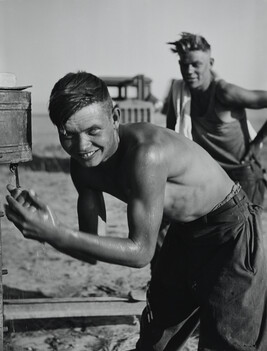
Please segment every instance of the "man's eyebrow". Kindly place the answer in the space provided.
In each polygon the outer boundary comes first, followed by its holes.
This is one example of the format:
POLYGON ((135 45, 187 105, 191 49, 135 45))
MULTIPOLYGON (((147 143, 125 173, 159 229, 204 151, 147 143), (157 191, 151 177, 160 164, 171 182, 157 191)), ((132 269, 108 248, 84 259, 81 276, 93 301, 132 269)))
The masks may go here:
POLYGON ((101 129, 101 126, 97 125, 99 124, 95 124, 93 125, 92 125, 89 127, 85 129, 85 131, 89 131, 93 129, 101 129))
POLYGON ((189 62, 183 61, 181 60, 182 63, 186 64, 190 64, 194 63, 203 62, 199 59, 194 59, 196 60, 193 60, 189 62))
MULTIPOLYGON (((61 126, 58 128, 60 133, 63 134, 69 133, 72 134, 80 134, 75 132, 70 132, 66 130, 64 126, 61 126)), ((83 132, 88 131, 90 131, 94 129, 101 129, 101 126, 97 125, 99 124, 95 124, 89 127, 84 129, 83 132)))

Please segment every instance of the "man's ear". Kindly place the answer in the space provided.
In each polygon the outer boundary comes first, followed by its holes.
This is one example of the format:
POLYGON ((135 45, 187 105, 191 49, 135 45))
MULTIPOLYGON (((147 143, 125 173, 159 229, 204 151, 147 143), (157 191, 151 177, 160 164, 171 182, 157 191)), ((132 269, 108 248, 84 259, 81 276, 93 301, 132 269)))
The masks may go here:
POLYGON ((113 108, 113 115, 112 115, 114 127, 117 129, 120 123, 121 113, 120 109, 118 105, 115 105, 113 108))
POLYGON ((214 58, 211 57, 210 59, 210 63, 211 67, 213 67, 215 59, 214 61, 214 58))

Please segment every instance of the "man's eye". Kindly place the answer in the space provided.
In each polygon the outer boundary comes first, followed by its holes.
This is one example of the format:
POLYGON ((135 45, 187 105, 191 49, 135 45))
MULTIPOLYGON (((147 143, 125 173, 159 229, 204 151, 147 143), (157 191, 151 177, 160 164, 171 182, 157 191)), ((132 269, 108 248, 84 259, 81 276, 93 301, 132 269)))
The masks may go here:
POLYGON ((60 132, 61 136, 65 138, 69 138, 69 139, 74 137, 74 134, 66 131, 67 130, 61 130, 60 132))
POLYGON ((93 136, 98 134, 100 131, 101 130, 97 128, 93 128, 95 129, 92 129, 88 131, 87 132, 88 135, 93 135, 93 136))
POLYGON ((182 67, 182 69, 187 70, 188 70, 190 65, 188 64, 183 64, 182 67))
POLYGON ((73 138, 74 136, 74 134, 72 133, 65 132, 64 136, 67 138, 73 138))

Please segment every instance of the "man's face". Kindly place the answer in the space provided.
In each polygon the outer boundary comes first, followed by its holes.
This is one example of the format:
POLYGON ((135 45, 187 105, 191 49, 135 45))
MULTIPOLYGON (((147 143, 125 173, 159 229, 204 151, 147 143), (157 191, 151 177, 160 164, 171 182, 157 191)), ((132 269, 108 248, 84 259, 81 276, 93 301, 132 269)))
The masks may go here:
POLYGON ((119 122, 112 112, 108 113, 103 104, 99 103, 94 103, 83 108, 75 113, 67 120, 62 129, 59 127, 59 135, 61 144, 65 151, 82 165, 86 167, 94 167, 107 160, 116 150, 118 146, 118 137, 117 130, 119 126, 119 122))
POLYGON ((187 84, 190 89, 194 89, 203 90, 207 89, 210 83, 211 79, 211 69, 213 64, 213 60, 210 56, 210 52, 196 51, 190 51, 181 57, 179 62, 180 66, 181 73, 184 80, 187 84))

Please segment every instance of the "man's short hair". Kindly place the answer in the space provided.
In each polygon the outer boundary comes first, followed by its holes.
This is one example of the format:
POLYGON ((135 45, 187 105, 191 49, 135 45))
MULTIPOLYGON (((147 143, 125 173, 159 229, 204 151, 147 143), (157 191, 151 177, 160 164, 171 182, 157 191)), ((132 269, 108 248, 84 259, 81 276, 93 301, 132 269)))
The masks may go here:
POLYGON ((205 38, 199 35, 186 32, 182 32, 180 35, 181 39, 177 41, 171 42, 166 43, 175 47, 171 48, 171 52, 177 53, 180 57, 191 51, 197 51, 210 52, 211 48, 209 43, 207 42, 205 38))
POLYGON ((85 107, 94 103, 103 103, 108 112, 112 110, 112 101, 105 83, 101 79, 90 73, 79 71, 76 73, 69 73, 57 81, 51 92, 48 109, 51 121, 58 127, 65 123, 72 115, 84 107, 85 107))

